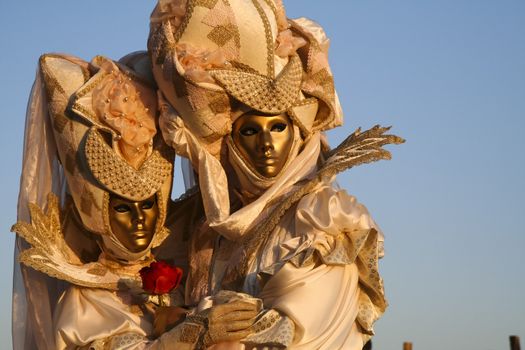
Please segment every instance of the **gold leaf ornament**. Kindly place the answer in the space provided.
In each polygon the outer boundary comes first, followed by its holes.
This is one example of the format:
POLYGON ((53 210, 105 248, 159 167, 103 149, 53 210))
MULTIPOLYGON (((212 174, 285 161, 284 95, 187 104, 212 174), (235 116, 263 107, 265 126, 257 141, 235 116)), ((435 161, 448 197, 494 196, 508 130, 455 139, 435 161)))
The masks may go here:
POLYGON ((61 216, 58 198, 51 192, 47 198, 47 208, 45 212, 35 204, 29 203, 31 223, 19 222, 12 226, 11 231, 16 233, 29 243, 31 247, 21 252, 18 259, 23 264, 54 278, 66 281, 79 286, 94 288, 100 288, 112 290, 141 288, 141 280, 134 274, 127 274, 122 271, 110 269, 100 262, 95 262, 80 264, 74 262, 74 253, 65 242, 61 228, 61 216))

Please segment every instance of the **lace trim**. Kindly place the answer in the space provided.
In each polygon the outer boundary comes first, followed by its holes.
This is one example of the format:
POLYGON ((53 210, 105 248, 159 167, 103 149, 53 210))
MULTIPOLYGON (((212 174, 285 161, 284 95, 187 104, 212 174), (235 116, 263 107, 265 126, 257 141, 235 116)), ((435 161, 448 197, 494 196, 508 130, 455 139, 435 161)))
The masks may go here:
POLYGON ((299 97, 303 72, 300 58, 296 55, 291 57, 290 61, 277 78, 273 79, 268 77, 238 68, 209 70, 209 72, 227 92, 229 94, 250 107, 262 112, 275 114, 285 112, 299 97))
POLYGON ((125 333, 117 335, 110 338, 109 345, 106 349, 111 350, 127 349, 131 346, 140 343, 147 342, 148 340, 147 338, 139 334, 135 333, 125 333))
POLYGON ((123 197, 141 201, 148 198, 158 191, 159 189, 170 175, 172 170, 172 165, 165 159, 161 155, 159 151, 155 150, 149 158, 145 160, 141 167, 137 170, 130 165, 124 160, 117 156, 111 147, 106 144, 96 129, 92 128, 88 133, 85 148, 85 154, 88 165, 94 177, 109 190, 123 197))
POLYGON ((254 323, 253 328, 254 333, 246 338, 243 342, 244 343, 251 346, 264 345, 266 349, 269 345, 272 349, 276 348, 281 349, 289 347, 293 342, 295 331, 295 325, 292 320, 285 316, 283 316, 277 311, 272 309, 267 312, 258 320, 254 323))
POLYGON ((252 0, 254 6, 259 14, 259 16, 263 22, 266 40, 267 54, 267 76, 271 78, 275 77, 274 58, 274 39, 272 35, 271 27, 270 22, 264 10, 258 0, 252 0))

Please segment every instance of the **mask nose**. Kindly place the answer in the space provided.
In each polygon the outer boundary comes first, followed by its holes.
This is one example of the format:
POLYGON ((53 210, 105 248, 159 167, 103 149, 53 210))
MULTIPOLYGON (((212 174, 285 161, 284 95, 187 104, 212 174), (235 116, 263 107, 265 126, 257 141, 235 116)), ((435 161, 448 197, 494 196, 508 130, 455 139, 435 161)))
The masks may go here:
POLYGON ((274 148, 272 139, 271 134, 269 131, 263 131, 261 132, 260 141, 260 150, 265 156, 269 156, 271 152, 274 148))
POLYGON ((145 218, 143 210, 141 206, 141 203, 134 203, 134 207, 133 205, 134 211, 134 223, 136 226, 138 230, 142 230, 144 227, 144 222, 145 218))

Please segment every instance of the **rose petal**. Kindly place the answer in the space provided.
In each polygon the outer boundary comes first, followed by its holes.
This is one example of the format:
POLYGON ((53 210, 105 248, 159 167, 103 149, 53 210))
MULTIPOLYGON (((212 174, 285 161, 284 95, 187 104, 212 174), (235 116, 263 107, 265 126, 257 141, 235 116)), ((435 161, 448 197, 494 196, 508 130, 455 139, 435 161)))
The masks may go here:
POLYGON ((175 284, 174 281, 165 276, 161 276, 157 278, 155 287, 154 294, 162 294, 169 293, 173 288, 175 284))
POLYGON ((181 282, 183 273, 182 269, 171 265, 163 261, 160 261, 151 263, 150 267, 141 269, 140 274, 143 284, 143 289, 150 294, 164 294, 168 293, 173 289, 178 287, 181 282))

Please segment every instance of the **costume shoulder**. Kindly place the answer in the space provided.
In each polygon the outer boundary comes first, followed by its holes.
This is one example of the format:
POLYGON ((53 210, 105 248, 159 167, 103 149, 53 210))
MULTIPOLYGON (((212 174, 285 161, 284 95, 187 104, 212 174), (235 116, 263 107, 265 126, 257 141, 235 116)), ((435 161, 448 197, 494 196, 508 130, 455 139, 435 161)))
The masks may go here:
POLYGON ((57 336, 56 343, 58 349, 66 349, 89 345, 100 339, 108 339, 115 335, 122 334, 134 334, 139 337, 145 337, 151 333, 152 325, 140 316, 139 307, 123 301, 124 299, 118 297, 116 293, 106 290, 71 286, 65 293, 60 300, 56 310, 54 323, 57 336))
POLYGON ((296 237, 280 245, 281 260, 263 271, 265 275, 276 276, 283 270, 298 271, 303 269, 317 271, 319 267, 353 267, 358 276, 360 292, 358 299, 358 313, 356 318, 362 332, 366 335, 366 339, 373 334, 373 324, 385 311, 387 304, 384 294, 383 282, 379 272, 379 260, 383 255, 383 235, 366 208, 344 190, 335 188, 330 181, 321 185, 314 191, 302 197, 295 208, 295 226, 296 237))
POLYGON ((330 180, 326 181, 317 189, 301 198, 296 207, 296 230, 303 233, 315 232, 316 231, 323 232, 332 236, 336 236, 342 232, 362 230, 378 229, 365 206, 357 201, 355 197, 349 194, 343 189, 336 188, 330 180))

